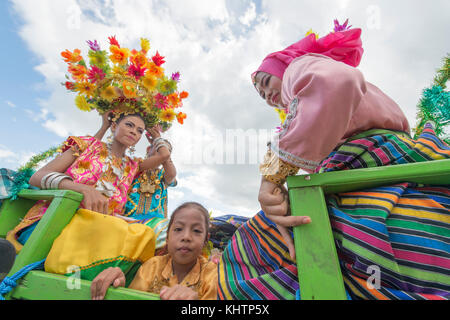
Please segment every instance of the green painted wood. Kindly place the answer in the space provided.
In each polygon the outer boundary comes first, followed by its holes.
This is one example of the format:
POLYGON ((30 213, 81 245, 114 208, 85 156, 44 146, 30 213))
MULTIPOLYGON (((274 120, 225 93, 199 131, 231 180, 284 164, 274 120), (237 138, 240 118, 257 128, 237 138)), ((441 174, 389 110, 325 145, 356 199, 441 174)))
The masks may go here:
POLYGON ((35 200, 43 198, 43 200, 49 200, 52 194, 54 197, 46 212, 37 225, 35 229, 17 257, 14 265, 9 275, 12 275, 25 266, 43 259, 47 256, 55 239, 57 238, 66 225, 70 222, 82 199, 82 195, 71 191, 63 191, 59 190, 42 192, 38 191, 27 190, 23 194, 24 197, 35 200))
POLYGON ((50 200, 54 198, 59 198, 57 197, 63 198, 70 199, 81 202, 83 198, 81 194, 70 190, 37 190, 25 189, 27 190, 22 190, 19 194, 20 199, 21 198, 35 200, 50 200))
POLYGON ((450 184, 450 159, 448 160, 442 160, 381 167, 350 170, 288 177, 287 181, 289 188, 294 188, 320 186, 323 190, 325 194, 330 194, 370 188, 404 182, 413 182, 425 184, 450 184))
POLYGON ((0 209, 0 238, 6 238, 7 233, 20 223, 21 219, 25 216, 29 209, 34 205, 35 201, 31 200, 18 198, 14 201, 9 200, 5 200, 0 209))
MULTIPOLYGON (((41 271, 32 271, 19 283, 9 298, 16 299, 39 300, 91 300, 91 295, 90 288, 91 282, 86 280, 79 280, 74 277, 68 277, 60 275, 48 273, 41 271)), ((125 288, 109 288, 105 296, 105 300, 160 300, 159 295, 125 288)))
POLYGON ((292 214, 298 216, 310 216, 312 221, 310 224, 294 227, 294 239, 298 269, 298 273, 301 297, 302 300, 346 300, 347 298, 338 259, 323 192, 320 187, 312 187, 308 188, 294 188, 289 190, 290 202, 292 214))
POLYGON ((290 199, 291 213, 297 216, 310 216, 312 220, 311 224, 294 228, 294 239, 295 243, 301 295, 302 299, 344 299, 345 292, 341 291, 344 287, 341 273, 336 274, 339 265, 324 195, 329 194, 353 191, 405 182, 410 182, 439 185, 444 184, 450 184, 450 160, 437 160, 428 162, 333 172, 288 177, 287 181, 290 199))

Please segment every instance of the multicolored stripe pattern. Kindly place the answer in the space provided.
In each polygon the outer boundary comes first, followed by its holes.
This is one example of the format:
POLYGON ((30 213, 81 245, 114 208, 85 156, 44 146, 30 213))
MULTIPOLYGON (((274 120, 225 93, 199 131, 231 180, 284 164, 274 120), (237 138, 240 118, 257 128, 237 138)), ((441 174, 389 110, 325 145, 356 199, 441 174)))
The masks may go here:
POLYGON ((236 231, 223 254, 219 266, 219 282, 218 299, 247 300, 258 300, 267 299, 271 300, 288 299, 295 299, 295 294, 298 289, 297 268, 294 262, 290 257, 283 239, 276 228, 276 225, 265 216, 264 212, 261 211, 236 231))
MULTIPOLYGON (((327 198, 330 219, 346 288, 352 299, 450 299, 450 181, 448 186, 419 186, 408 183, 334 195, 327 198)), ((274 225, 261 211, 237 231, 223 254, 219 269, 218 299, 294 299, 298 286, 296 262, 291 261, 284 241, 274 225)), ((445 159, 450 159, 450 148, 436 137, 431 126, 427 125, 417 141, 398 134, 378 134, 349 142, 341 146, 323 161, 317 172, 340 170, 445 159)))

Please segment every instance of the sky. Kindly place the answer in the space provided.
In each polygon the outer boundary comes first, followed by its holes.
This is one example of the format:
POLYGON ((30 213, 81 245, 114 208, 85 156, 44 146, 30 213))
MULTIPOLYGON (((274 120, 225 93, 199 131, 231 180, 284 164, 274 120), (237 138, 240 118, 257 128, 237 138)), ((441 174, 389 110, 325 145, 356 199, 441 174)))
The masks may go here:
MULTIPOLYGON (((364 54, 359 68, 367 80, 380 88, 398 103, 414 128, 416 121, 416 107, 423 89, 429 86, 444 57, 450 50, 448 35, 450 28, 450 2, 446 0, 423 1, 419 0, 337 0, 333 1, 279 0, 11 0, 1 0, 0 5, 0 34, 3 44, 0 53, 0 105, 2 124, 0 128, 0 168, 16 169, 35 155, 60 144, 70 135, 93 135, 101 125, 101 118, 94 112, 88 113, 77 110, 74 104, 74 94, 67 92, 60 82, 65 82, 66 66, 60 55, 61 50, 80 48, 85 56, 88 49, 86 40, 97 40, 105 50, 108 46, 107 37, 114 35, 124 47, 139 48, 139 41, 142 36, 150 40, 152 53, 158 52, 166 58, 165 73, 180 71, 181 77, 180 88, 189 92, 190 96, 184 103, 183 110, 188 116, 183 126, 176 124, 163 136, 172 142, 174 148, 172 158, 178 170, 178 187, 169 189, 169 213, 185 201, 199 201, 215 215, 234 214, 251 217, 260 210, 257 199, 260 180, 259 165, 266 151, 266 146, 279 122, 277 114, 269 108, 254 89, 249 77, 267 54, 280 50, 299 40, 311 29, 323 36, 332 30, 335 17, 342 22, 349 18, 351 25, 362 29, 364 54)), ((146 145, 145 137, 138 145, 136 155, 143 156, 146 145)))

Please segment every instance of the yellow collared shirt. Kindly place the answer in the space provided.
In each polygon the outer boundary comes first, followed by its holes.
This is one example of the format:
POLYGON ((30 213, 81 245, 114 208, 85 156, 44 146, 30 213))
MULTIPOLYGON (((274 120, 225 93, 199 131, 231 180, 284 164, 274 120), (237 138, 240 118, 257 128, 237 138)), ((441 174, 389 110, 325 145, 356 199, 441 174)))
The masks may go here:
POLYGON ((197 292, 200 300, 216 300, 217 296, 218 276, 216 264, 201 256, 198 259, 196 264, 186 276, 180 284, 176 276, 173 272, 172 265, 172 258, 168 255, 163 256, 157 256, 150 259, 142 265, 136 274, 129 288, 159 294, 163 286, 171 287, 179 284, 190 288, 197 292))

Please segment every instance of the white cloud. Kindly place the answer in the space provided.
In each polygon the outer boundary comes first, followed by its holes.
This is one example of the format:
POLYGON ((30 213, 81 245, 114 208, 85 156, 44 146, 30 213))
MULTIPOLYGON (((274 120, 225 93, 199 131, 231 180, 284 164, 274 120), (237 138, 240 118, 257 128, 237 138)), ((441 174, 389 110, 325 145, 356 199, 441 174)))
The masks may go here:
POLYGON ((0 158, 5 158, 14 157, 15 155, 14 151, 13 153, 12 151, 0 146, 0 158))
POLYGON ((256 5, 252 2, 251 2, 249 7, 243 16, 239 18, 239 21, 243 24, 247 26, 250 26, 251 22, 255 20, 256 16, 256 5))
MULTIPOLYGON (((181 87, 191 93, 183 111, 189 115, 184 126, 175 125, 167 135, 174 144, 174 159, 179 175, 179 186, 171 191, 170 208, 182 202, 195 199, 218 212, 251 215, 258 210, 257 194, 259 181, 258 164, 229 165, 205 161, 195 164, 195 156, 204 159, 204 153, 213 152, 229 129, 251 130, 272 129, 278 125, 278 116, 259 99, 250 82, 250 75, 268 53, 281 49, 299 39, 311 28, 323 35, 332 30, 334 17, 342 22, 348 17, 353 26, 362 28, 365 53, 360 67, 367 79, 386 91, 404 110, 413 125, 415 118, 415 108, 422 89, 429 85, 435 72, 449 48, 446 38, 449 25, 444 13, 449 11, 449 1, 378 1, 380 29, 368 28, 368 22, 371 18, 367 10, 373 1, 314 1, 284 0, 281 6, 279 1, 193 0, 189 1, 169 0, 140 1, 111 0, 107 1, 67 0, 12 0, 13 6, 24 22, 20 29, 20 35, 38 60, 35 69, 45 77, 44 87, 50 91, 49 97, 39 103, 44 112, 34 115, 42 121, 43 127, 57 134, 63 139, 68 135, 94 134, 102 122, 96 114, 78 111, 73 104, 74 95, 66 92, 60 83, 64 81, 65 65, 60 56, 60 51, 79 48, 86 52, 85 41, 97 39, 103 47, 107 46, 106 38, 114 34, 125 47, 136 47, 140 37, 149 37, 153 53, 156 49, 167 58, 166 72, 180 71, 182 75, 181 87), (199 144, 212 146, 210 150, 198 150, 199 144)), ((146 143, 143 138, 137 149, 142 155, 146 143)))
POLYGON ((16 108, 16 105, 12 102, 7 100, 7 101, 4 102, 8 105, 8 106, 12 108, 16 108))

